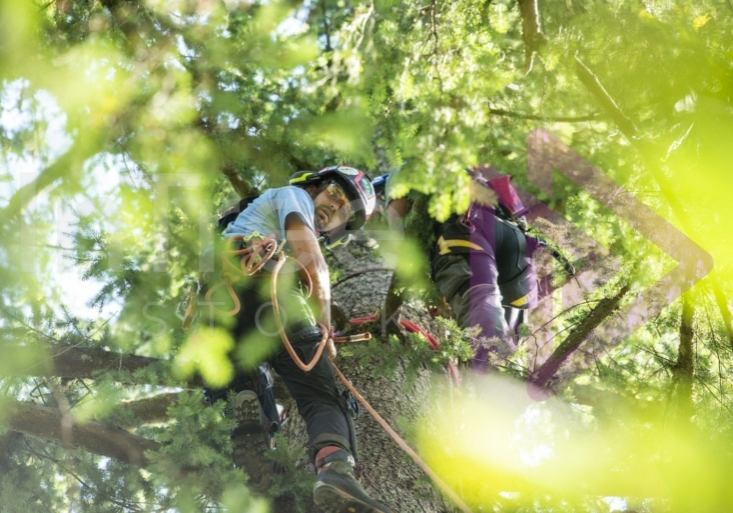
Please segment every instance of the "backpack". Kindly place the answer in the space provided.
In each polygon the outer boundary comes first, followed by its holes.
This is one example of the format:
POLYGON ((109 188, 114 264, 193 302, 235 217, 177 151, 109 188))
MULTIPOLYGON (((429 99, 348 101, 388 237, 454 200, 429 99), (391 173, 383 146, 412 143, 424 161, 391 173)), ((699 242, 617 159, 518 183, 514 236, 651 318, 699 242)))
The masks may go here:
POLYGON ((223 233, 227 226, 237 218, 239 214, 247 208, 256 199, 261 195, 255 195, 242 198, 217 217, 215 229, 219 233, 223 233))
MULTIPOLYGON (((525 216, 529 210, 523 204, 511 183, 511 177, 507 176, 501 176, 487 180, 488 186, 492 188, 499 196, 499 204, 496 210, 496 214, 499 218, 515 224, 524 232, 527 233, 528 227, 525 216)), ((565 272, 570 276, 574 276, 576 272, 575 267, 559 248, 549 242, 544 237, 533 236, 537 241, 539 246, 548 248, 551 254, 562 266, 565 272)))
POLYGON ((495 210, 497 217, 515 224, 525 233, 528 229, 525 216, 529 210, 523 204, 518 194, 512 185, 510 176, 503 175, 492 179, 486 180, 486 185, 497 193, 498 197, 498 204, 495 210))

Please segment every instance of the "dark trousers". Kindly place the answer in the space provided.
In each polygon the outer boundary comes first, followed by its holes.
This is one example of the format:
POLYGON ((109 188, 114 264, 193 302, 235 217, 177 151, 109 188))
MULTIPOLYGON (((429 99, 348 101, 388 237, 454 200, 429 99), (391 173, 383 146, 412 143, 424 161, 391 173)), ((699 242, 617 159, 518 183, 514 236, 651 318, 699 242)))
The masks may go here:
MULTIPOLYGON (((336 445, 353 453, 346 402, 336 385, 334 370, 326 351, 322 353, 316 365, 308 373, 301 370, 285 349, 277 330, 270 292, 271 275, 267 273, 259 277, 251 278, 242 286, 237 289, 241 307, 230 329, 237 345, 232 355, 236 363, 236 374, 228 389, 236 392, 249 388, 253 369, 265 360, 282 380, 296 403, 299 413, 305 421, 309 438, 308 446, 312 460, 321 448, 330 445, 336 445)), ((278 303, 288 339, 301 360, 307 365, 311 360, 321 339, 321 333, 315 323, 311 310, 299 289, 297 278, 294 273, 284 273, 278 281, 278 303)), ((262 395, 258 393, 262 403, 262 395)))

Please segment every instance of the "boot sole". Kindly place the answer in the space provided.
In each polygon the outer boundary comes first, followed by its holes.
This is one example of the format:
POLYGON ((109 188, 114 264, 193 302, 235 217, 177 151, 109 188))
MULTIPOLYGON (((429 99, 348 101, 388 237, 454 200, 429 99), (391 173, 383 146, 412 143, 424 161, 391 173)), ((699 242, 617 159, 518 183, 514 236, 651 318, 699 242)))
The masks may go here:
POLYGON ((325 513, 389 513, 390 510, 381 508, 371 505, 348 494, 342 490, 326 483, 318 482, 314 490, 314 501, 325 513))

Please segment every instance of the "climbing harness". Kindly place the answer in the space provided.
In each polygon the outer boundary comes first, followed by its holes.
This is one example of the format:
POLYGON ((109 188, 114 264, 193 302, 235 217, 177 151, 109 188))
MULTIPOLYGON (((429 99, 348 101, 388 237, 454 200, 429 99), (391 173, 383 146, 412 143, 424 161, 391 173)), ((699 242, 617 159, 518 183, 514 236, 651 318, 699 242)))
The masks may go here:
MULTIPOLYGON (((207 302, 216 305, 211 300, 215 292, 220 288, 224 287, 232 300, 234 307, 230 310, 222 313, 229 316, 235 316, 241 309, 240 301, 233 285, 242 280, 257 275, 279 250, 277 241, 273 235, 263 236, 257 233, 247 237, 239 235, 230 237, 226 240, 224 249, 220 253, 221 263, 220 280, 216 284, 209 288, 205 296, 207 302)), ((310 295, 310 282, 308 282, 308 290, 310 295)))
MULTIPOLYGON (((208 289, 205 296, 205 301, 215 307, 217 303, 212 301, 212 297, 218 289, 224 287, 228 293, 234 305, 232 309, 223 313, 229 316, 234 316, 240 311, 241 307, 240 301, 232 285, 249 277, 257 275, 278 251, 278 243, 273 234, 264 237, 256 233, 246 237, 240 235, 231 237, 226 240, 224 249, 220 252, 221 266, 219 281, 208 289)), ((202 279, 186 274, 183 296, 177 307, 176 316, 182 320, 182 329, 188 330, 197 316, 197 300, 202 288, 202 279)), ((308 286, 310 291, 310 282, 308 286)))

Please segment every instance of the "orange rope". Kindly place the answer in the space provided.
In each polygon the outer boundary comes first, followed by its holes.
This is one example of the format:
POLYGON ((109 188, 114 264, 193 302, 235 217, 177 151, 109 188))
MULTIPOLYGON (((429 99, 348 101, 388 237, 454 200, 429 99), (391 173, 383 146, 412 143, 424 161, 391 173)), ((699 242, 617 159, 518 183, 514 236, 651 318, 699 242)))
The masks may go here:
MULTIPOLYGON (((272 272, 271 281, 271 296, 274 314, 279 334, 288 353, 299 368, 305 372, 310 371, 318 362, 328 341, 329 333, 327 329, 322 325, 318 325, 322 334, 322 338, 318 345, 315 355, 307 365, 300 359, 291 344, 287 336, 283 325, 277 298, 277 277, 280 270, 284 264, 287 258, 284 252, 280 252, 276 265, 272 272)), ((308 277, 308 297, 312 289, 312 282, 310 277, 306 271, 304 274, 308 277)), ((293 260, 297 263, 302 266, 297 260, 293 260)))
MULTIPOLYGON (((345 377, 338 367, 331 361, 332 366, 339 377, 344 384, 374 418, 387 432, 403 451, 410 456, 413 460, 464 513, 472 513, 469 507, 463 503, 453 490, 444 483, 420 457, 379 414, 345 377)), ((329 333, 323 326, 319 325, 323 335, 313 358, 307 366, 303 363, 293 349, 284 329, 276 296, 277 292, 276 285, 278 272, 285 262, 287 257, 284 252, 281 252, 272 274, 271 291, 273 307, 278 330, 286 349, 298 367, 307 372, 313 368, 320 358, 328 339, 329 333)), ((349 337, 338 337, 340 343, 352 340, 367 340, 371 338, 371 334, 362 334, 349 337)))
POLYGON ((193 322, 195 316, 196 304, 196 299, 199 292, 192 287, 189 293, 188 301, 182 325, 182 330, 188 330, 193 322))
POLYGON ((235 241, 243 241, 245 236, 237 235, 227 238, 225 248, 221 251, 222 268, 220 281, 208 290, 205 296, 207 302, 211 303, 211 299, 215 291, 221 287, 226 287, 228 293, 234 304, 232 309, 223 313, 228 316, 234 316, 241 310, 241 304, 238 296, 232 284, 247 276, 251 276, 259 272, 274 255, 277 250, 278 242, 273 234, 264 237, 253 237, 246 241, 247 245, 238 250, 233 247, 235 241), (239 265, 234 265, 231 260, 232 256, 239 257, 239 265))
POLYGON ((225 315, 232 316, 236 315, 241 309, 241 304, 237 295, 230 281, 225 279, 222 279, 215 285, 208 290, 205 296, 206 302, 213 305, 216 304, 211 301, 211 298, 217 289, 223 286, 227 287, 229 294, 234 303, 234 307, 230 310, 228 312, 224 312, 225 315))
MULTIPOLYGON (((407 455, 411 458, 464 513, 472 513, 471 509, 440 479, 420 457, 379 414, 345 377, 338 367, 331 361, 332 366, 342 382, 407 455)), ((309 371, 318 363, 329 338, 329 332, 323 325, 318 325, 322 334, 322 338, 318 345, 316 353, 310 362, 306 364, 299 358, 288 338, 283 325, 279 305, 277 299, 277 277, 280 270, 288 258, 285 252, 280 252, 276 263, 271 275, 271 296, 274 314, 279 334, 288 353, 299 368, 305 372, 309 371)), ((351 336, 334 337, 334 341, 345 342, 370 339, 372 334, 359 334, 351 336)), ((312 281, 307 271, 303 274, 307 279, 307 297, 312 293, 312 281)), ((250 269, 251 258, 246 264, 241 264, 242 271, 250 269)), ((253 273, 260 269, 264 263, 257 266, 253 273)), ((305 269, 298 261, 293 259, 301 268, 305 269)), ((227 285, 231 290, 231 285, 227 280, 227 285)), ((273 251, 266 260, 272 257, 273 251)))
POLYGON ((201 279, 186 275, 184 278, 189 287, 189 291, 186 297, 178 306, 176 312, 176 316, 182 320, 182 330, 188 330, 192 324, 196 316, 197 298, 201 288, 201 279), (185 307, 182 315, 178 312, 182 311, 182 307, 185 301, 185 307))
POLYGON ((356 389, 345 377, 338 367, 332 362, 331 362, 336 373, 344 384, 357 399, 398 445, 436 484, 460 510, 466 513, 472 513, 472 511, 455 493, 448 485, 444 483, 420 457, 381 416, 356 389))

